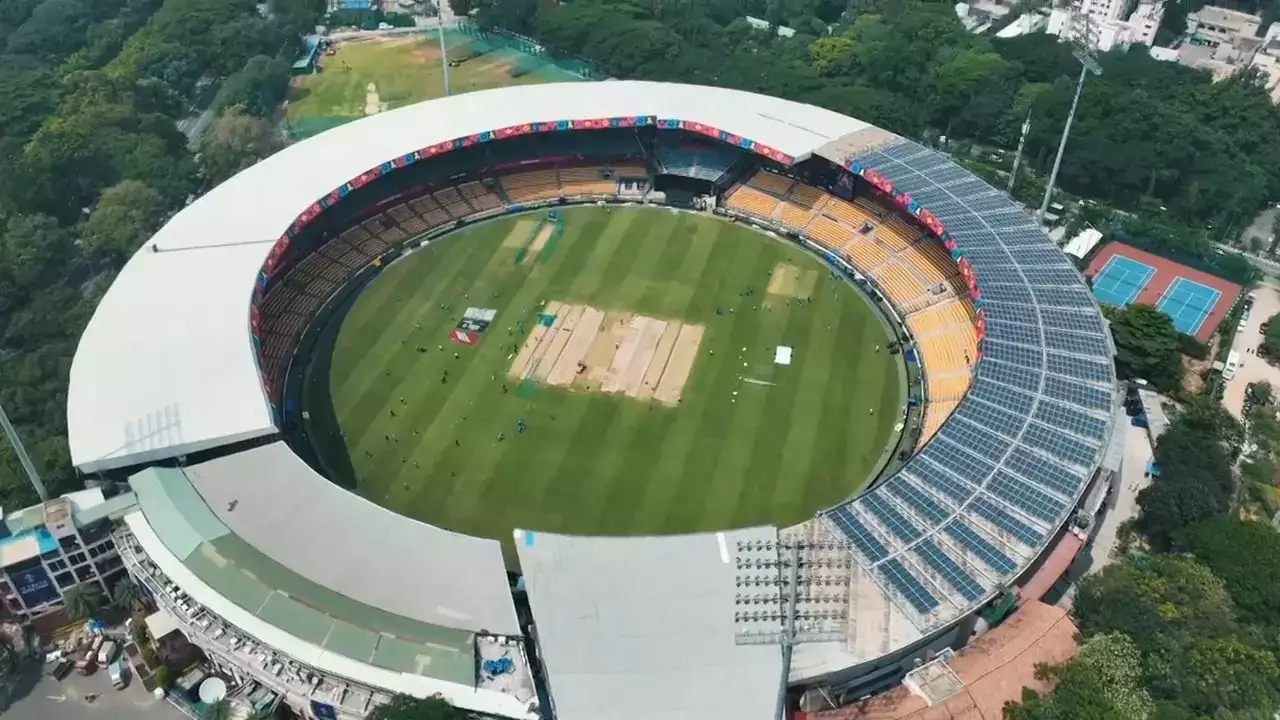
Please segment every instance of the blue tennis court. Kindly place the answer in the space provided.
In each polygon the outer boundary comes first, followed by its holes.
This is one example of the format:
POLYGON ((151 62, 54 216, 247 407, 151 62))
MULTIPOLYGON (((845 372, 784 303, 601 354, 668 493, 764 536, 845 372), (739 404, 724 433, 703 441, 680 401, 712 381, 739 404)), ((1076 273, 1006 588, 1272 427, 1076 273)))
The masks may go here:
POLYGON ((1093 279, 1093 293, 1100 303, 1117 307, 1123 307, 1134 301, 1155 274, 1155 268, 1127 257, 1116 254, 1112 256, 1093 279))
POLYGON ((1220 291, 1184 277, 1177 277, 1168 287, 1157 304, 1156 308, 1170 316, 1176 329, 1182 333, 1194 336, 1211 313, 1221 296, 1220 291))

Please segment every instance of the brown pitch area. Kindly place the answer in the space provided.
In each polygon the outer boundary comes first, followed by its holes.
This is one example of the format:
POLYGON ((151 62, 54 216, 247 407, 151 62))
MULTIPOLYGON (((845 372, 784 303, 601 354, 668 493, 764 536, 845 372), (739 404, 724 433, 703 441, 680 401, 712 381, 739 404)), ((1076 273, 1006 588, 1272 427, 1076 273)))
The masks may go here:
POLYGON ((534 328, 514 358, 508 372, 510 378, 518 380, 531 379, 553 387, 568 387, 647 400, 652 399, 667 405, 676 405, 690 376, 704 331, 704 326, 622 312, 608 312, 585 305, 551 302, 543 312, 556 316, 551 326, 534 328))

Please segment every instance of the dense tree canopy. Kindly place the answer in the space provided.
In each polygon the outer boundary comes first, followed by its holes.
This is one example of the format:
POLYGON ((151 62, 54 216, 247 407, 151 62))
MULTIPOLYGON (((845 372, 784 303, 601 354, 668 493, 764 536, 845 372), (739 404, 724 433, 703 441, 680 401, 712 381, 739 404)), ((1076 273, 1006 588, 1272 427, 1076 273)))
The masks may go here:
POLYGON ((1242 521, 1226 517, 1218 517, 1190 527, 1183 537, 1183 544, 1203 563, 1223 579, 1242 615, 1247 621, 1263 626, 1280 628, 1280 533, 1262 523, 1242 521))
MULTIPOLYGON (((238 110, 231 119, 216 119, 212 127, 223 132, 209 146, 214 151, 198 163, 176 122, 201 111, 220 87, 218 111, 242 107, 264 116, 284 97, 289 65, 298 50, 298 31, 313 25, 324 5, 318 0, 275 0, 265 14, 250 0, 0 0, 0 188, 0 396, 52 493, 76 489, 65 437, 66 381, 78 336, 115 272, 148 235, 197 192, 278 146, 258 134, 237 133, 246 121, 263 122, 238 110), (239 137, 227 150, 219 141, 239 137)), ((0 440, 0 505, 19 508, 37 499, 6 442, 0 440)))
POLYGON ((1152 307, 1140 304, 1132 304, 1124 308, 1109 311, 1112 335, 1115 343, 1117 372, 1123 378, 1144 379, 1161 392, 1169 392, 1178 388, 1181 376, 1180 337, 1168 315, 1152 307))
POLYGON ((1153 546, 1163 549, 1170 548, 1182 531, 1194 524, 1223 512, 1230 504, 1235 486, 1232 474, 1232 463, 1243 441, 1243 431, 1239 423, 1219 405, 1206 399, 1196 399, 1174 417, 1155 447, 1154 456, 1161 474, 1137 496, 1141 512, 1137 524, 1153 546))

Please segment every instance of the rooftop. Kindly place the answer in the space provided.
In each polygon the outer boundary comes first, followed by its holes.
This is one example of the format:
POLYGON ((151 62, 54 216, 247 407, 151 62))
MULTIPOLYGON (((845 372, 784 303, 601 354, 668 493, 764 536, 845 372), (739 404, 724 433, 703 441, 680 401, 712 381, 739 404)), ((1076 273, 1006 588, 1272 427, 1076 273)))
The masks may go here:
POLYGON ((626 718, 630 720, 705 720, 711 718, 766 720, 773 717, 782 663, 777 645, 735 645, 734 619, 737 570, 731 550, 739 540, 777 540, 775 528, 761 527, 730 532, 647 538, 576 537, 517 531, 517 548, 538 630, 541 657, 552 688, 559 720, 596 720, 600 718, 626 718))
MULTIPOLYGON (((216 594, 217 598, 202 598, 186 584, 179 584, 194 598, 219 612, 218 608, 229 603, 300 641, 363 663, 398 672, 422 675, 465 686, 475 685, 475 649, 471 632, 434 626, 365 605, 331 591, 271 559, 231 532, 210 510, 181 469, 150 468, 130 478, 142 511, 128 516, 134 532, 144 523, 166 550, 192 574, 216 594)), ((153 547, 143 546, 154 558, 153 547)))
POLYGON ((237 536, 274 560, 323 587, 364 604, 424 623, 476 632, 520 636, 520 629, 508 584, 500 546, 496 540, 472 537, 430 526, 381 507, 330 482, 297 457, 285 443, 278 442, 186 468, 187 479, 214 516, 237 536))

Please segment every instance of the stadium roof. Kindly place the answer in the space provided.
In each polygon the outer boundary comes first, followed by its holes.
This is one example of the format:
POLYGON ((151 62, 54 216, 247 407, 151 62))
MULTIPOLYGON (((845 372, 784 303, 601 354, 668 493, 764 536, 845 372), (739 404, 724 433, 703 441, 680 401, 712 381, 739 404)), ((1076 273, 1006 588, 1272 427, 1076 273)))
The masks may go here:
POLYGON ((471 537, 424 524, 381 507, 331 483, 296 456, 284 442, 278 442, 186 468, 186 476, 212 513, 231 531, 271 558, 323 587, 370 606, 432 625, 511 636, 521 633, 507 581, 501 548, 497 540, 471 537))
POLYGON ((552 687, 556 716, 562 720, 625 718, 632 720, 704 720, 708 718, 767 720, 773 717, 782 669, 780 647, 767 644, 735 645, 736 543, 741 540, 777 540, 776 528, 762 527, 729 532, 665 537, 623 538, 579 537, 516 531, 517 547, 531 606, 536 616, 541 657, 552 687))
POLYGON ((209 531, 218 532, 216 525, 190 501, 194 490, 182 488, 181 471, 151 468, 134 477, 146 489, 138 494, 142 508, 125 516, 124 521, 150 561, 193 600, 256 641, 316 669, 390 691, 424 697, 443 692, 454 704, 473 710, 512 717, 531 717, 526 702, 508 694, 475 690, 475 647, 470 633, 429 627, 399 617, 375 632, 359 623, 371 621, 370 609, 359 609, 356 603, 313 586, 238 541, 206 536, 209 531), (265 585, 261 577, 271 577, 274 588, 265 585))
MULTIPOLYGON (((436 680, 471 689, 476 683, 476 652, 473 632, 424 622, 369 604, 330 589, 264 554, 222 522, 199 493, 187 471, 169 468, 150 468, 130 477, 141 509, 125 518, 149 557, 190 596, 233 624, 294 657, 311 663, 335 655, 367 666, 365 674, 382 670, 436 680)), ((395 586, 406 569, 396 572, 373 556, 367 560, 383 569, 376 583, 395 586)), ((224 466, 203 470, 203 483, 216 482, 234 467, 224 466)), ((227 513, 242 511, 252 516, 242 523, 251 528, 255 521, 248 501, 227 513)), ((402 559, 409 555, 393 542, 386 549, 402 559)), ((387 684, 388 677, 376 684, 393 690, 403 688, 404 682, 387 684)), ((323 663, 315 666, 352 677, 348 669, 339 670, 323 663)), ((495 577, 485 572, 484 581, 504 579, 502 571, 495 577)), ((509 606, 512 602, 505 588, 500 588, 509 606)), ((454 577, 465 585, 468 574, 454 577)), ((459 688, 453 687, 449 697, 455 697, 459 688)), ((405 560, 411 573, 413 560, 405 560)), ((429 591, 418 600, 432 597, 429 591)), ((249 480, 263 481, 257 474, 249 480)))
POLYGON ((613 81, 528 86, 465 94, 406 107, 334 129, 286 149, 231 178, 176 215, 126 265, 97 308, 81 339, 71 370, 68 398, 68 431, 72 463, 85 472, 130 466, 273 433, 273 421, 250 344, 249 313, 254 284, 273 244, 307 208, 345 182, 389 160, 439 142, 524 123, 650 115, 699 122, 733 132, 799 158, 834 138, 868 126, 864 123, 820 108, 727 89, 671 84, 613 81))
POLYGON ((856 559, 923 636, 952 623, 1001 592, 1031 565, 1074 511, 1108 447, 1118 402, 1111 340, 1098 307, 1077 270, 1020 206, 943 155, 901 138, 894 143, 831 159, 891 194, 935 234, 941 234, 960 258, 961 275, 973 274, 982 340, 971 389, 928 444, 893 476, 870 491, 823 514, 823 518, 852 542, 856 559))
MULTIPOLYGON (((732 90, 655 83, 609 82, 517 87, 431 101, 349 124, 288 148, 226 182, 174 217, 127 265, 94 314, 73 362, 67 408, 72 461, 84 472, 128 466, 275 432, 251 345, 248 316, 254 284, 275 240, 319 199, 362 173, 427 146, 526 123, 643 116, 700 123, 798 159, 815 153, 840 164, 886 192, 955 250, 964 278, 975 279, 981 343, 971 390, 924 450, 877 488, 822 515, 829 528, 853 543, 861 592, 877 596, 857 606, 885 608, 883 626, 832 658, 864 660, 902 648, 970 613, 1026 571, 1072 512, 1109 442, 1117 400, 1110 338, 1081 276, 1018 205, 939 153, 826 110, 732 90)), ((539 535, 519 549, 557 704, 565 712, 608 714, 624 699, 640 715, 656 715, 644 686, 676 696, 704 715, 711 703, 686 685, 696 680, 721 709, 731 666, 748 678, 764 677, 763 659, 732 647, 732 614, 723 623, 723 640, 711 601, 733 591, 732 570, 716 566, 707 538, 587 539, 539 535), (629 587, 657 607, 677 607, 697 623, 672 615, 622 633, 618 628, 640 612, 619 589, 629 587), (665 645, 669 667, 681 667, 682 652, 712 668, 685 682, 646 661, 665 645), (608 668, 646 680, 610 695, 608 668), (607 633, 591 627, 597 617, 615 623, 607 633), (683 629, 690 641, 680 643, 664 624, 683 629), (684 562, 702 572, 668 569, 684 562), (614 573, 606 576, 604 547, 614 573)), ((485 604, 490 580, 479 583, 478 600, 459 590, 419 612, 399 605, 412 580, 398 579, 387 588, 362 588, 287 544, 293 534, 272 528, 264 516, 290 493, 316 493, 298 507, 341 528, 340 519, 373 517, 375 512, 297 469, 280 446, 268 453, 210 463, 207 477, 176 475, 172 499, 151 501, 205 508, 176 523, 161 508, 133 518, 132 524, 159 523, 158 532, 194 581, 236 596, 245 577, 265 577, 256 571, 223 577, 221 561, 256 563, 332 605, 339 619, 352 605, 411 624, 423 617, 467 627, 507 612, 485 604), (260 475, 250 471, 260 461, 272 469, 260 475)), ((339 537, 323 545, 338 566, 380 549, 372 538, 352 539, 353 548, 337 548, 339 537)), ((755 695, 765 683, 734 682, 731 694, 755 695)), ((275 591, 250 583, 249 603, 275 591)), ((415 542, 416 531, 403 526, 393 542, 415 542)), ((350 522, 351 535, 375 531, 350 522)))

